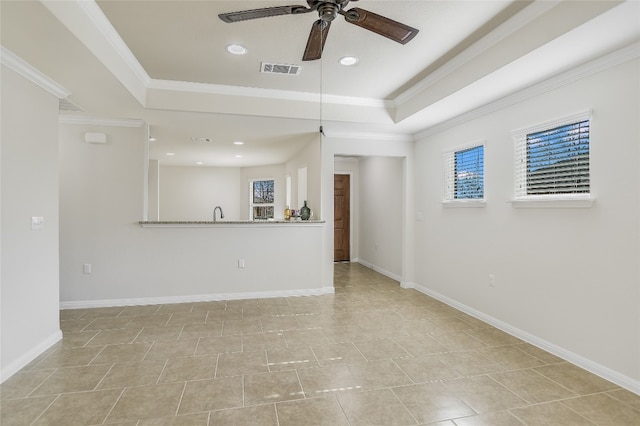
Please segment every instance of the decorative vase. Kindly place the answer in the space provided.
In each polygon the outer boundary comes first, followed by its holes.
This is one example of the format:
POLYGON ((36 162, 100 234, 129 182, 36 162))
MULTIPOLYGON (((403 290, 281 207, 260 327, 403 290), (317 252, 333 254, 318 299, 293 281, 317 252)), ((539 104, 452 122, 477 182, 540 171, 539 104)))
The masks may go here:
POLYGON ((309 220, 311 213, 310 209, 307 205, 307 201, 305 199, 304 204, 304 205, 300 210, 300 216, 302 220, 309 220))

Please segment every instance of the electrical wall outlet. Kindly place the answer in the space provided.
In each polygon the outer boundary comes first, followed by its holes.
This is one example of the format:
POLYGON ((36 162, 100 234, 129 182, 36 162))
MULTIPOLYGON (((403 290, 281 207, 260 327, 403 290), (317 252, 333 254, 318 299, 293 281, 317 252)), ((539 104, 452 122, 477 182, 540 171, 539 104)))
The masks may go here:
POLYGON ((44 229, 44 218, 42 217, 32 217, 31 220, 31 229, 34 230, 39 230, 44 229))
POLYGON ((92 265, 87 263, 85 264, 83 264, 83 273, 86 274, 91 274, 92 272, 92 265))
POLYGON ((489 274, 488 278, 489 280, 489 286, 491 287, 495 287, 495 275, 493 274, 489 274))
POLYGON ((245 259, 238 259, 238 268, 245 268, 245 259))

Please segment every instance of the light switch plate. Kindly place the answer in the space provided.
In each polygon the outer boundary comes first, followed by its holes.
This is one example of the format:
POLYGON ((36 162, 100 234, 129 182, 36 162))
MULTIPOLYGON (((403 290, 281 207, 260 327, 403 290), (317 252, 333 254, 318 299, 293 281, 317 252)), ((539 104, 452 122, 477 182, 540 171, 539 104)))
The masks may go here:
POLYGON ((31 229, 34 230, 39 230, 44 229, 44 218, 42 217, 32 217, 31 220, 31 229))

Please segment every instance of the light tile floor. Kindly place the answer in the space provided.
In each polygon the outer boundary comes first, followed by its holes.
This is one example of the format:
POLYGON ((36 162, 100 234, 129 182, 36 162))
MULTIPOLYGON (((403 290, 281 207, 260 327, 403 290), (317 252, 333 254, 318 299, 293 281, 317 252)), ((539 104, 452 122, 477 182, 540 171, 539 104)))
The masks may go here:
POLYGON ((489 425, 640 425, 640 397, 416 291, 401 289, 397 283, 357 264, 336 264, 335 295, 72 310, 60 312, 64 339, 1 385, 1 425, 262 425, 489 425))

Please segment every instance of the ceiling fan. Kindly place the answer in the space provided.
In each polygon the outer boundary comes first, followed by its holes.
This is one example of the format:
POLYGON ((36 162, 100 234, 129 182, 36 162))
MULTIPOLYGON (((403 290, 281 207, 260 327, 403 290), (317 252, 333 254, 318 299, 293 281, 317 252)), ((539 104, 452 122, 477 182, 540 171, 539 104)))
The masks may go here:
POLYGON ((219 18, 224 22, 231 23, 260 18, 288 15, 302 14, 317 11, 320 18, 312 26, 303 57, 303 61, 308 61, 320 59, 331 23, 338 14, 343 15, 347 22, 376 33, 402 44, 406 44, 416 36, 418 30, 407 25, 357 7, 345 10, 346 6, 352 1, 359 1, 357 0, 307 0, 308 6, 292 5, 271 7, 219 14, 219 18))

